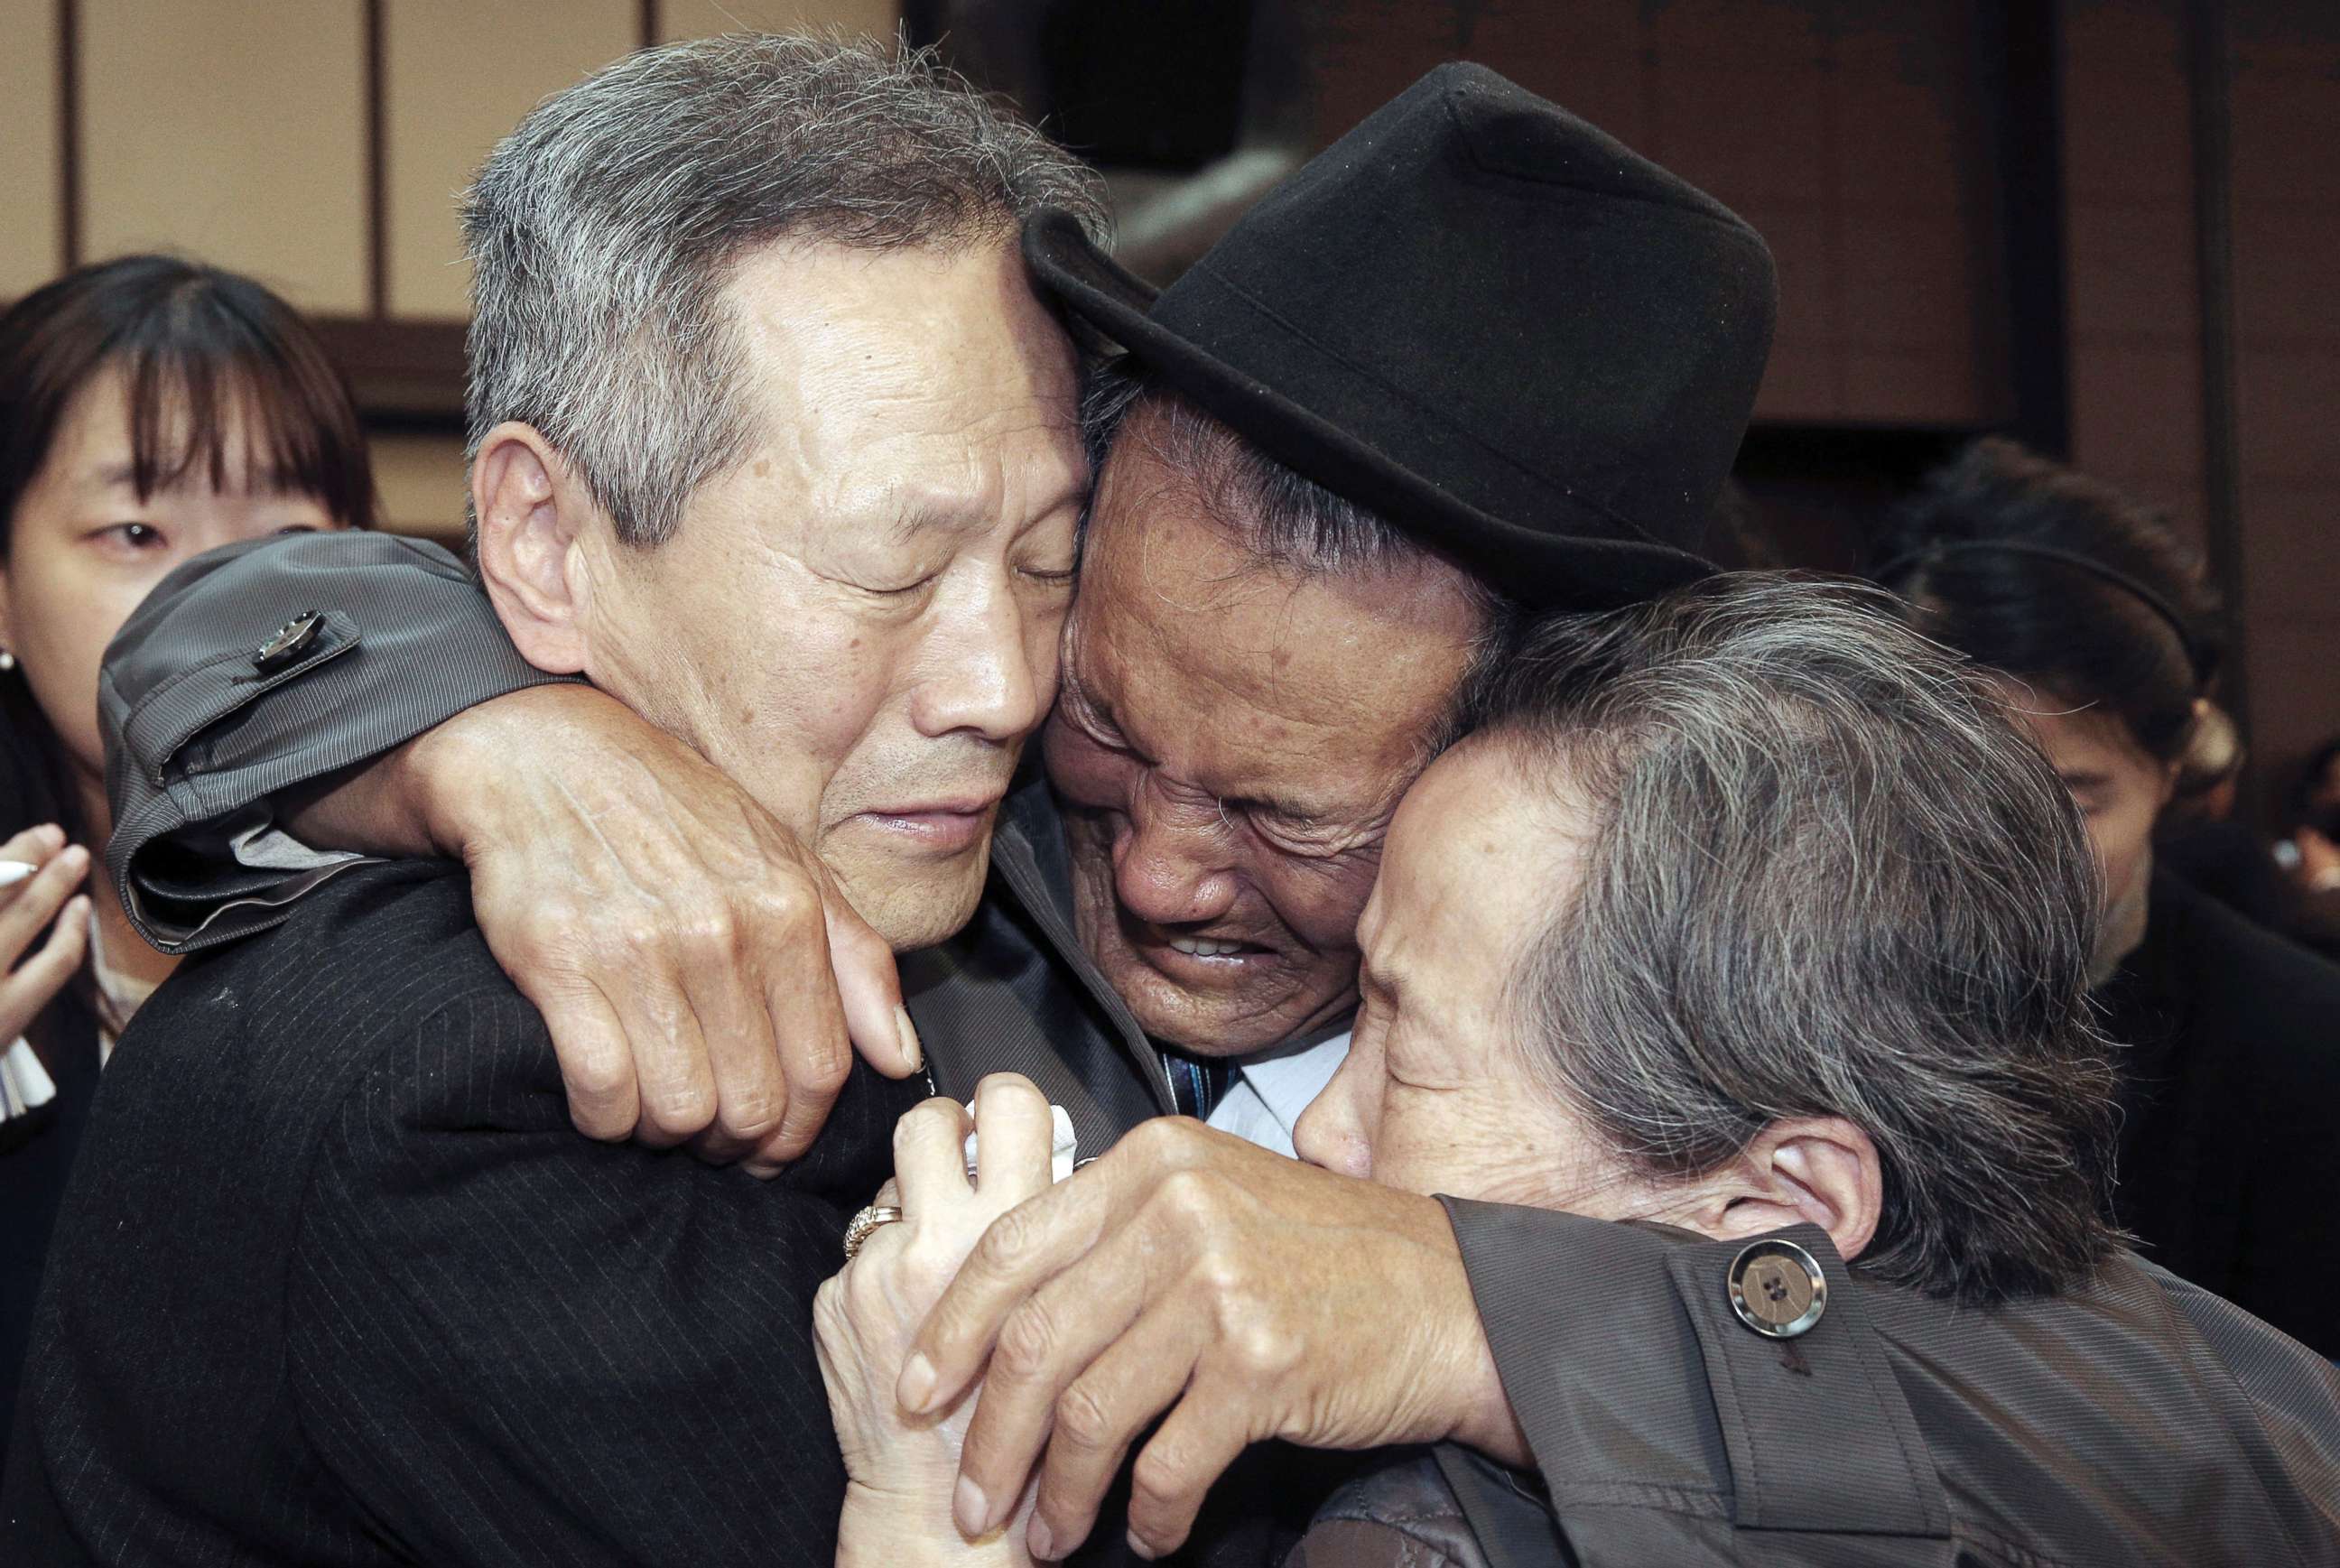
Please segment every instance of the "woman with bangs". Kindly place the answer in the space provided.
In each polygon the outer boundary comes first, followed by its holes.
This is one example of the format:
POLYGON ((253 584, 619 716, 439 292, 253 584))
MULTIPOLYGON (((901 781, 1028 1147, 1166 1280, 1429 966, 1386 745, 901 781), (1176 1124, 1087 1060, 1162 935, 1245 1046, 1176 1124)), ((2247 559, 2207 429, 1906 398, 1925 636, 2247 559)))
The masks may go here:
POLYGON ((100 657, 114 632, 163 576, 201 551, 277 531, 371 526, 374 499, 369 457, 350 392, 313 332, 286 303, 248 278, 174 258, 138 255, 81 268, 27 295, 0 315, 0 1455, 2 1459, 50 1226, 102 1064, 129 1017, 175 964, 138 940, 110 880, 93 872, 111 828, 98 711, 100 657))

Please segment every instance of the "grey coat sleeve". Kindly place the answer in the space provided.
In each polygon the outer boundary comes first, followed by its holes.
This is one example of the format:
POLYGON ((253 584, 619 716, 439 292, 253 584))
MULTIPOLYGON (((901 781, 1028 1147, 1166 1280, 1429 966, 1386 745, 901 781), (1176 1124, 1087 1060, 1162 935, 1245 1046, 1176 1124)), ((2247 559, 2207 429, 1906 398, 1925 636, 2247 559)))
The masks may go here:
POLYGON ((512 647, 469 570, 449 551, 425 541, 376 532, 286 535, 229 547, 189 561, 161 582, 110 644, 100 680, 100 710, 114 827, 105 859, 126 909, 146 938, 167 952, 199 950, 280 923, 294 901, 357 858, 305 852, 274 831, 278 797, 385 752, 471 706, 525 687, 563 680, 530 667, 512 647), (306 617, 316 617, 316 630, 287 655, 263 656, 272 639, 306 617))
MULTIPOLYGON (((1661 1227, 1622 1225, 1548 1211, 1446 1199, 1497 1366, 1572 1551, 1584 1564, 1738 1563, 1757 1550, 1747 1533, 1761 1531, 1761 1553, 1782 1562, 1835 1562, 1856 1542, 1862 1563, 1943 1563, 1954 1556, 1948 1500, 1856 1290, 1831 1294, 1827 1317, 1809 1334, 1790 1342, 1762 1338, 1738 1322, 1727 1301, 1727 1271, 1740 1246, 1661 1227)), ((1781 1233, 1810 1251, 1834 1283, 1845 1280, 1843 1266, 1819 1228, 1804 1225, 1781 1233)))

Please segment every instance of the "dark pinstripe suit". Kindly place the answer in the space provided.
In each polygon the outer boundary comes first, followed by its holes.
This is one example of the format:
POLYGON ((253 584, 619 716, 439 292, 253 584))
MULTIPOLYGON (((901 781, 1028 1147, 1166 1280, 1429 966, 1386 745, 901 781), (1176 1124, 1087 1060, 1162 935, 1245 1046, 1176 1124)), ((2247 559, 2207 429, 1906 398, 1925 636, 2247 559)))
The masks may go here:
POLYGON ((281 932, 197 961, 148 1005, 116 1054, 68 1196, 41 1310, 27 1434, 46 1465, 18 1468, 7 1503, 60 1562, 69 1536, 94 1560, 189 1563, 758 1563, 822 1560, 830 1549, 843 1479, 808 1335, 811 1293, 838 1266, 842 1223, 889 1173, 891 1122, 925 1091, 857 1072, 813 1156, 768 1186, 675 1153, 590 1144, 574 1133, 542 1021, 496 968, 470 918, 468 880, 443 866, 362 868, 322 888, 281 932))

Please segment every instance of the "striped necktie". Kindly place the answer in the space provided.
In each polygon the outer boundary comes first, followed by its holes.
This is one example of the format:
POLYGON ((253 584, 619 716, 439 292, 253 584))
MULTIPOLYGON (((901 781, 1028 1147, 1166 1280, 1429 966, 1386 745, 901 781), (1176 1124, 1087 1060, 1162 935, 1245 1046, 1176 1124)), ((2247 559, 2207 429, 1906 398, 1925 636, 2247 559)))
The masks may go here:
POLYGON ((1234 1075, 1234 1064, 1225 1058, 1200 1058, 1165 1047, 1161 1053, 1178 1114, 1205 1121, 1227 1090, 1234 1075))

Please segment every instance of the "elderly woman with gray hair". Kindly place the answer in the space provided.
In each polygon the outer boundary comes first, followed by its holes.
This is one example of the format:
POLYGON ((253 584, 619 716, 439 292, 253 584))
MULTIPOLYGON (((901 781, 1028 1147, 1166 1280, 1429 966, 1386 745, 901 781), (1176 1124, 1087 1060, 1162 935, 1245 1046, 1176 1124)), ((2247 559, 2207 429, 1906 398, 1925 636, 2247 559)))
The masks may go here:
MULTIPOLYGON (((2086 998, 2097 876, 2072 801, 1986 683, 1850 590, 1771 577, 1719 579, 1627 612, 1548 623, 1482 694, 1474 732, 1423 774, 1397 816, 1361 930, 1363 1001, 1350 1057, 1299 1126, 1301 1154, 1330 1170, 1466 1204, 1521 1205, 1584 1216, 1573 1255, 1548 1272, 1552 1323, 1583 1355, 1542 1386, 1505 1385, 1534 1465, 1509 1471, 1456 1445, 1385 1452, 1320 1511, 1289 1562, 1324 1564, 2340 1561, 2340 1374, 2292 1340, 2129 1253, 2104 1218, 2115 1130, 2111 1073, 2086 998)), ((970 1543, 950 1523, 958 1445, 973 1395, 939 1422, 906 1418, 893 1402, 896 1374, 920 1320, 992 1219, 1019 1202, 1062 1202, 1087 1176, 1050 1188, 1046 1107, 1021 1080, 992 1079, 977 1103, 980 1178, 960 1164, 967 1113, 934 1101, 906 1116, 896 1140, 903 1224, 884 1226, 823 1294, 818 1316, 832 1404, 852 1475, 839 1562, 1022 1563, 1073 1545, 1052 1449, 1019 1524, 970 1543)), ((1139 1457, 1130 1542, 1149 1557, 1176 1547, 1185 1527, 1150 1506, 1148 1479, 1191 1428, 1175 1388, 1169 1418, 1139 1457)))

